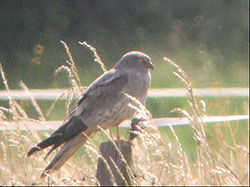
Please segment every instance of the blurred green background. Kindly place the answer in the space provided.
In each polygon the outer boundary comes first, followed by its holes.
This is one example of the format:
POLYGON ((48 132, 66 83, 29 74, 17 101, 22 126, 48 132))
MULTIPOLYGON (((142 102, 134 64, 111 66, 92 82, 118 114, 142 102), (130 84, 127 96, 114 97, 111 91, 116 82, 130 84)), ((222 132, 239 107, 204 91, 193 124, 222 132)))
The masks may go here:
MULTIPOLYGON (((63 40, 68 44, 79 71, 81 80, 83 85, 88 85, 103 72, 94 59, 92 52, 85 47, 79 45, 77 41, 86 41, 97 49, 100 56, 108 68, 112 67, 124 53, 133 50, 140 50, 151 56, 156 67, 152 74, 152 88, 166 87, 183 87, 182 82, 172 74, 173 68, 161 58, 167 56, 181 66, 191 78, 193 87, 248 87, 248 83, 249 12, 249 0, 203 0, 126 0, 92 0, 72 1, 60 0, 51 1, 47 0, 27 1, 8 1, 0 0, 0 58, 11 88, 15 89, 20 88, 18 81, 22 80, 30 88, 65 88, 69 86, 66 76, 62 73, 55 76, 54 72, 58 66, 64 64, 67 58, 64 47, 59 40, 63 40)), ((0 89, 5 88, 0 82, 0 89)))

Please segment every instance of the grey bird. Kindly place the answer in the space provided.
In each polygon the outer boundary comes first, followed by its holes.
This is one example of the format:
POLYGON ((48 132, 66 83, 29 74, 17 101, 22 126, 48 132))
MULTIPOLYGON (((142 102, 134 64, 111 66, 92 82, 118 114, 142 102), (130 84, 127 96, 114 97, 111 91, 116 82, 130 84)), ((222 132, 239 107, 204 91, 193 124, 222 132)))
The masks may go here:
POLYGON ((44 159, 55 149, 61 145, 64 144, 59 152, 45 169, 43 176, 48 172, 54 170, 58 170, 87 140, 90 137, 99 131, 98 125, 104 129, 110 129, 113 127, 118 127, 121 122, 133 116, 135 112, 135 110, 128 106, 129 100, 126 94, 134 97, 145 106, 147 93, 151 80, 151 75, 149 69, 153 69, 153 65, 149 56, 139 51, 131 51, 122 56, 122 57, 114 67, 96 79, 86 90, 78 102, 69 115, 66 122, 61 126, 49 137, 29 150, 26 156, 29 156, 36 152, 48 147, 53 146, 44 159))

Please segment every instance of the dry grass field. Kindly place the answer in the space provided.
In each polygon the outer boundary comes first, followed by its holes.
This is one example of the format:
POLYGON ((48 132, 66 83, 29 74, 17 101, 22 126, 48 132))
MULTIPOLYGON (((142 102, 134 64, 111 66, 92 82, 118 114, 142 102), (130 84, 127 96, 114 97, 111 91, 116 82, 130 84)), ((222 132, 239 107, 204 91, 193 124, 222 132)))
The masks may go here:
MULTIPOLYGON (((162 132, 163 128, 159 130, 154 124, 144 130, 133 143, 133 168, 130 169, 134 185, 249 185, 249 128, 247 127, 248 132, 241 135, 240 140, 236 134, 237 128, 242 128, 241 124, 237 122, 232 123, 220 123, 216 124, 216 128, 210 129, 203 123, 200 122, 200 118, 206 114, 203 109, 199 99, 193 96, 192 86, 186 74, 180 67, 170 60, 164 57, 165 61, 170 63, 174 69, 174 73, 185 85, 189 99, 188 105, 190 110, 186 110, 178 108, 172 110, 179 112, 181 116, 188 117, 191 123, 189 130, 191 131, 194 141, 194 159, 190 159, 180 138, 174 127, 168 127, 168 133, 162 132)), ((45 161, 43 159, 47 151, 42 151, 31 157, 26 157, 27 152, 31 147, 39 142, 45 137, 49 136, 52 132, 44 131, 24 131, 16 130, 14 131, 0 131, 0 185, 98 185, 98 181, 95 177, 98 157, 100 157, 100 153, 98 148, 100 143, 108 139, 108 137, 105 132, 100 132, 85 144, 60 170, 41 179, 40 176, 46 166, 56 153, 52 153, 50 157, 45 161)), ((26 112, 13 98, 9 97, 9 107, 0 106, 0 123, 5 123, 7 126, 9 120, 17 122, 23 120, 32 120, 26 112)), ((57 72, 64 70, 67 72, 71 86, 69 90, 66 94, 73 94, 77 95, 81 92, 82 88, 81 84, 74 61, 66 44, 62 41, 69 57, 67 64, 58 68, 57 72)), ((40 121, 46 121, 46 116, 37 103, 35 99, 31 98, 34 109, 40 116, 40 121)), ((10 90, 7 80, 1 65, 1 78, 6 90, 10 90)), ((149 119, 150 125, 150 114, 147 113, 145 108, 136 107, 131 101, 133 107, 139 112, 145 114, 149 119)), ((99 62, 104 71, 106 70, 95 49, 88 46, 94 53, 97 62, 99 62)), ((72 101, 68 99, 65 103, 65 107, 69 110, 72 101)), ((52 110, 55 104, 60 98, 58 98, 52 105, 47 114, 52 110)), ((22 85, 23 89, 28 90, 24 83, 22 85)), ((248 121, 242 125, 248 125, 248 121)))

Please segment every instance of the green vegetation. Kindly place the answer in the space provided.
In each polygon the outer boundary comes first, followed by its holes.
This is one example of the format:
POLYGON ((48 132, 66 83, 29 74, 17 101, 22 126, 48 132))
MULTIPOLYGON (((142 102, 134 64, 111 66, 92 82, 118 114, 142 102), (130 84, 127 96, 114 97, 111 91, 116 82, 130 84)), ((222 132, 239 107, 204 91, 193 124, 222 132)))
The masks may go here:
MULTIPOLYGON (((19 88, 19 81, 23 80, 29 88, 42 88, 69 87, 64 75, 53 76, 55 69, 64 63, 67 58, 63 47, 60 43, 60 39, 66 41, 70 48, 79 71, 79 75, 83 85, 88 85, 103 72, 93 60, 91 51, 79 45, 77 41, 86 41, 97 48, 100 56, 110 69, 125 52, 133 50, 140 50, 151 56, 156 68, 153 72, 152 87, 182 87, 181 83, 175 79, 166 63, 161 59, 164 55, 180 64, 190 76, 194 87, 248 87, 248 69, 249 27, 248 23, 249 5, 249 0, 217 0, 210 1, 188 0, 142 0, 133 1, 113 0, 106 1, 98 0, 72 1, 63 0, 59 1, 24 1, 0 1, 0 43, 0 59, 9 80, 10 88, 14 89, 19 88)), ((0 89, 4 87, 1 83, 0 89)))

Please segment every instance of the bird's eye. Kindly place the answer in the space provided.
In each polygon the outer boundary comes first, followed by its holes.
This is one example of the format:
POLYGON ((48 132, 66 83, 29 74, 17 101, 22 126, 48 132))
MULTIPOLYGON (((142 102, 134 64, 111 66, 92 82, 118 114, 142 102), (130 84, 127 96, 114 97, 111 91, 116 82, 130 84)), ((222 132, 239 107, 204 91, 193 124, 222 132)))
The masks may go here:
POLYGON ((144 59, 143 58, 139 58, 138 61, 138 62, 143 63, 144 61, 144 59))

